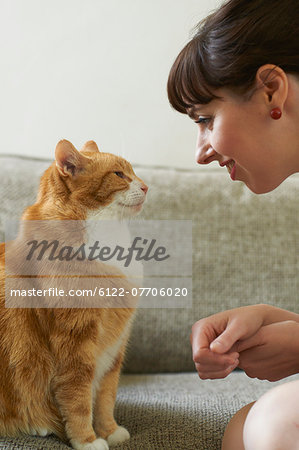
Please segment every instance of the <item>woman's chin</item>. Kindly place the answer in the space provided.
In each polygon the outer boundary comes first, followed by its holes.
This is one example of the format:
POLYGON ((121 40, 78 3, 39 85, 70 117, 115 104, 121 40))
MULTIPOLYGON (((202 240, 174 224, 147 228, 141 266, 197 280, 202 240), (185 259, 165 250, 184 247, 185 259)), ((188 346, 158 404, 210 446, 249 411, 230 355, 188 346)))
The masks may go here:
POLYGON ((255 194, 265 194, 270 192, 276 189, 284 180, 279 180, 281 181, 274 183, 276 182, 263 183, 245 182, 246 186, 255 194))

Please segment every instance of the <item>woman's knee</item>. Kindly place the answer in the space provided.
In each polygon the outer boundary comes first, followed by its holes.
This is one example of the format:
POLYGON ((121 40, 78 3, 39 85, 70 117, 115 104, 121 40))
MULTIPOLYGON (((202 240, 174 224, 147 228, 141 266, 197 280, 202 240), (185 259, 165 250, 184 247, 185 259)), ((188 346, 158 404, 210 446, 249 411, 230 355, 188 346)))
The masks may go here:
POLYGON ((222 450, 244 450, 243 441, 243 429, 246 418, 250 410, 254 403, 253 401, 252 403, 248 404, 239 410, 232 418, 228 424, 226 428, 222 442, 222 450))
POLYGON ((299 416, 298 412, 299 396, 299 379, 276 387, 272 389, 265 394, 256 402, 247 415, 244 426, 243 434, 244 450, 299 450, 299 416))

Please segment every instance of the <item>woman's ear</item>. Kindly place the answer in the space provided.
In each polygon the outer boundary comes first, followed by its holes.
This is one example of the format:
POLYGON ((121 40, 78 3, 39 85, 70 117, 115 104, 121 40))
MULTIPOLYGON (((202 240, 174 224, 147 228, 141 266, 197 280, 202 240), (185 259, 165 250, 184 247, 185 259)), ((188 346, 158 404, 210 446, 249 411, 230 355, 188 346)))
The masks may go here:
POLYGON ((263 90, 264 99, 267 105, 272 108, 278 107, 282 110, 285 102, 287 98, 289 86, 288 78, 285 72, 279 67, 271 64, 267 64, 260 67, 257 72, 256 76, 256 80, 258 88, 263 90))

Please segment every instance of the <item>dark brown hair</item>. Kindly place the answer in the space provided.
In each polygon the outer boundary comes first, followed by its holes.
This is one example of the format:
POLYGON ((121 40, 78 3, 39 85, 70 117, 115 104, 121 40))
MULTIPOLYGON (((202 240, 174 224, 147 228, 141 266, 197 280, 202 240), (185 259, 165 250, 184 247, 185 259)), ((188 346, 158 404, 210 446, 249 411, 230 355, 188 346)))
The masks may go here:
POLYGON ((167 88, 169 101, 174 108, 180 112, 187 113, 186 109, 198 104, 207 104, 213 99, 218 97, 214 92, 219 88, 225 87, 242 95, 248 93, 250 89, 254 87, 256 74, 259 67, 268 63, 280 67, 287 73, 299 73, 299 0, 230 0, 200 23, 193 38, 183 49, 177 57, 170 71, 167 88))

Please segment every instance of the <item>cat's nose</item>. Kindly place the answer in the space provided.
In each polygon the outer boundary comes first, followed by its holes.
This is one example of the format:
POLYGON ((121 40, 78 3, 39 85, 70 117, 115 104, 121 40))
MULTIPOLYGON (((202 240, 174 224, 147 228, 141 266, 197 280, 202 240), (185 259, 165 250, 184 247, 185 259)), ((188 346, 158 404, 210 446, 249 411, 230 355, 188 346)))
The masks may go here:
POLYGON ((142 191, 146 194, 148 190, 148 186, 144 184, 142 185, 140 186, 142 187, 140 187, 142 191))

